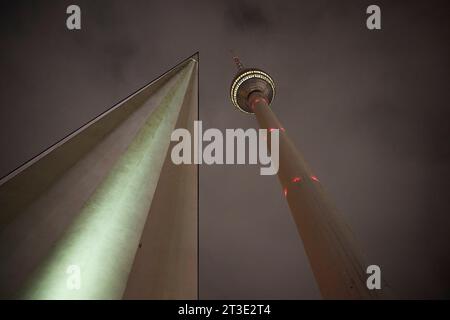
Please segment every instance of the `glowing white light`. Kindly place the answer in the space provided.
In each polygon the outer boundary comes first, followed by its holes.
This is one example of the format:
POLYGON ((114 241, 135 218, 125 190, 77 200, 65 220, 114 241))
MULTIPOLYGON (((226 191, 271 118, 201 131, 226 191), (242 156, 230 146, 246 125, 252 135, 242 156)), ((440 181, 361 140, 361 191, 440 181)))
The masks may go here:
POLYGON ((251 113, 244 110, 238 105, 237 100, 237 94, 240 87, 244 82, 250 79, 254 78, 258 78, 263 80, 270 84, 271 88, 272 88, 273 94, 272 101, 275 95, 275 85, 273 79, 266 73, 262 71, 258 70, 251 70, 246 72, 245 72, 238 76, 235 80, 232 85, 230 94, 233 104, 241 111, 248 114, 252 114, 251 113))

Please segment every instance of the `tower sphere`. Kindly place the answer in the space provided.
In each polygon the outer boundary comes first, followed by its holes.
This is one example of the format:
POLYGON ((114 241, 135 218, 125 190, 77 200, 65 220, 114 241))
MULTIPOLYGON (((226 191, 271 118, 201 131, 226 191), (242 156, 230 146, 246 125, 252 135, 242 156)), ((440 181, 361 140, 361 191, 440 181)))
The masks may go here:
POLYGON ((248 99, 251 93, 258 92, 267 99, 268 103, 270 104, 274 97, 275 93, 275 85, 273 80, 270 75, 260 69, 252 68, 247 68, 239 71, 239 72, 232 81, 230 96, 232 102, 241 112, 252 114, 254 113, 249 104, 248 99))

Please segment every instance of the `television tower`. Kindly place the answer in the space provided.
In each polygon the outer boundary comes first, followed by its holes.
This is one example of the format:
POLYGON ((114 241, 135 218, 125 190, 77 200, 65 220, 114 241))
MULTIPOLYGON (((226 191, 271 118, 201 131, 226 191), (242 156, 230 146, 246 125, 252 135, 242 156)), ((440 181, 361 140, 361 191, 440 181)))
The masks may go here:
MULTIPOLYGON (((326 299, 371 299, 379 297, 378 290, 368 290, 366 283, 367 277, 366 270, 367 266, 363 262, 360 253, 355 245, 355 241, 349 228, 338 214, 326 196, 320 182, 308 166, 270 107, 275 95, 275 83, 269 74, 260 69, 254 68, 245 68, 238 57, 234 55, 233 59, 237 67, 237 73, 232 82, 230 96, 232 102, 237 109, 248 114, 255 114, 260 127, 270 132, 279 128, 279 166, 278 177, 282 187, 307 255, 322 297, 326 299)), ((267 138, 269 149, 271 139, 267 138)))

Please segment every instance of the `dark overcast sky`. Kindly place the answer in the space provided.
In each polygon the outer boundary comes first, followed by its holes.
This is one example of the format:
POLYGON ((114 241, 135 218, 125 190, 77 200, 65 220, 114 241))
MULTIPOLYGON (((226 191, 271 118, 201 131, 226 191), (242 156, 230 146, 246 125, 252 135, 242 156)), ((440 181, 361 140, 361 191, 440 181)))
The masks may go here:
MULTIPOLYGON (((191 54, 200 51, 200 117, 205 127, 230 128, 256 126, 254 118, 235 111, 228 99, 229 84, 235 72, 228 50, 235 49, 245 64, 263 68, 274 77, 278 89, 273 108, 359 239, 368 263, 381 265, 383 277, 399 298, 450 298, 450 271, 449 130, 449 38, 448 1, 253 1, 246 0, 226 1, 78 1, 3 1, 1 5, 0 34, 0 151, 0 176, 4 175, 191 54), (365 26, 365 8, 374 2, 382 8, 382 31, 368 31, 365 26), (82 8, 82 31, 71 32, 65 28, 66 6, 77 3, 82 8)), ((200 178, 200 298, 319 298, 319 293, 276 177, 260 176, 258 166, 201 166, 200 178)))

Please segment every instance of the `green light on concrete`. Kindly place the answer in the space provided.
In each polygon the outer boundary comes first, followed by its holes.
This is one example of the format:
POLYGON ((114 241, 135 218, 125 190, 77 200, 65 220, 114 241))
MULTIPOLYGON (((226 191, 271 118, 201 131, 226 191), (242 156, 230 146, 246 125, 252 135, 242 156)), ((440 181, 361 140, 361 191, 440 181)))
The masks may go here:
POLYGON ((120 299, 124 291, 138 245, 169 145, 171 133, 175 126, 194 66, 194 62, 190 62, 178 76, 179 78, 158 107, 149 117, 134 139, 127 150, 117 162, 111 171, 89 199, 67 232, 57 244, 45 263, 41 266, 25 288, 21 297, 27 299, 120 299), (67 285, 72 275, 67 272, 69 267, 74 265, 80 268, 80 286, 78 290, 67 285))

